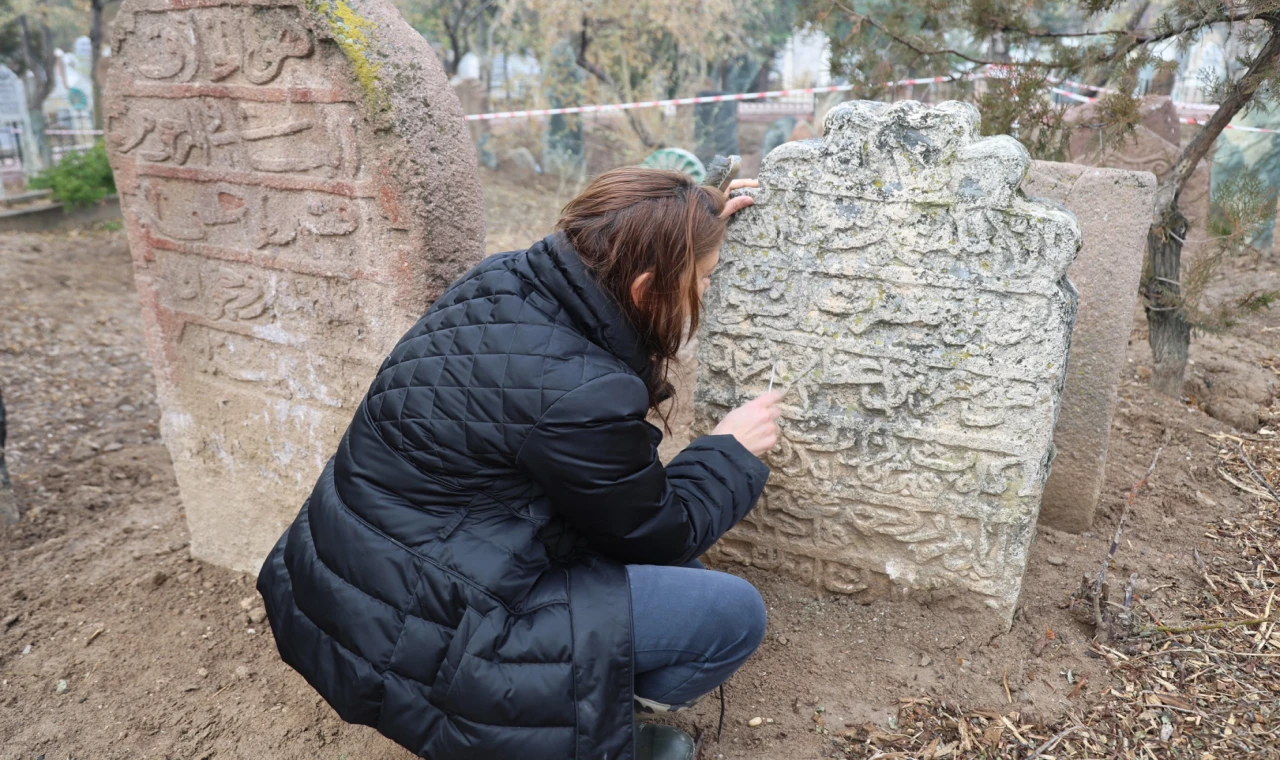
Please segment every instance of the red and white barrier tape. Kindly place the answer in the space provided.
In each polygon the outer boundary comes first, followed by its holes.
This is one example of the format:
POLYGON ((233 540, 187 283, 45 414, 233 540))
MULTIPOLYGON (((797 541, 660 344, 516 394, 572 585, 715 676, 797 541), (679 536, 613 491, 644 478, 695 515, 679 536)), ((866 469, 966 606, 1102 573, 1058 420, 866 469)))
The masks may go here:
MULTIPOLYGON (((484 121, 500 119, 615 111, 706 103, 755 100, 769 98, 842 92, 851 90, 855 85, 846 84, 818 87, 694 97, 613 104, 606 104, 571 107, 471 114, 464 117, 469 121, 484 121)), ((890 87, 938 83, 966 78, 962 75, 907 79, 883 85, 890 87)), ((967 78, 977 78, 975 74, 967 78)))
MULTIPOLYGON (((705 103, 745 101, 801 95, 810 95, 849 91, 855 86, 846 84, 818 87, 692 97, 613 104, 601 104, 570 107, 484 113, 465 115, 466 121, 485 121, 514 118, 527 118, 556 115, 606 112, 705 103)), ((885 83, 886 88, 939 83, 964 79, 971 80, 1000 75, 998 72, 950 76, 941 76, 908 79, 885 83)), ((1113 94, 1119 91, 1066 79, 1050 79, 1055 82, 1079 89, 1090 89, 1097 92, 1113 94)), ((1097 99, 1052 86, 1049 91, 1080 103, 1095 103, 1097 99)), ((46 130, 45 135, 104 135, 103 130, 90 129, 86 130, 46 130)), ((1255 133, 1280 134, 1279 130, 1228 124, 1226 128, 1255 133)), ((1175 107, 1185 110, 1216 110, 1216 105, 1187 103, 1175 101, 1175 107)), ((1204 121, 1189 117, 1180 117, 1180 122, 1203 126, 1204 121)), ((21 129, 9 128, 10 133, 21 134, 21 129)))
MULTIPOLYGON (((1227 124, 1225 128, 1237 131, 1252 133, 1273 134, 1280 134, 1280 129, 1272 129, 1231 124, 1227 124)), ((1217 105, 1211 104, 1197 104, 1174 101, 1174 107, 1181 111, 1198 110, 1213 112, 1217 109, 1217 105)), ((1048 88, 1054 93, 1073 100, 1084 103, 1092 103, 1097 101, 1097 97, 1090 97, 1057 88, 1048 88)), ((1207 124, 1206 120, 1180 114, 1178 120, 1181 123, 1200 126, 1207 124)), ((1107 92, 1114 93, 1118 91, 1101 88, 1097 88, 1068 80, 1061 80, 1062 83, 1083 88, 1094 89, 1100 92, 1107 92)))

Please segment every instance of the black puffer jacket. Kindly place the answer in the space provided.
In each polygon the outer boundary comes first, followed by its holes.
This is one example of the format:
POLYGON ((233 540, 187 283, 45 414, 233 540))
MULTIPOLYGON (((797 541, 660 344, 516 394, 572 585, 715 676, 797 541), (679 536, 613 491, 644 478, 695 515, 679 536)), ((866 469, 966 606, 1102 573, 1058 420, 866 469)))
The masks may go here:
POLYGON ((701 437, 664 469, 656 455, 660 432, 646 421, 645 356, 637 335, 561 235, 554 235, 523 252, 492 256, 452 286, 390 353, 298 518, 269 555, 258 580, 280 653, 348 721, 367 724, 421 756, 436 760, 628 760, 633 757, 631 616, 624 563, 677 564, 699 555, 752 508, 768 476, 768 469, 730 436, 701 437))

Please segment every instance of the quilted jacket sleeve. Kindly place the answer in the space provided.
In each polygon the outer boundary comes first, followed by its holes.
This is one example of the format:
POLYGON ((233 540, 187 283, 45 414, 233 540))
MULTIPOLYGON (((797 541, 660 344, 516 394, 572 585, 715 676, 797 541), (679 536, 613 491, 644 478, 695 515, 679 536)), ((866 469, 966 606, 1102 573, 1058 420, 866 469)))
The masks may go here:
POLYGON ((540 419, 521 449, 517 462, 545 489, 556 509, 568 519, 598 551, 628 564, 677 564, 699 556, 751 510, 760 496, 770 470, 731 436, 708 436, 697 439, 665 468, 657 457, 654 428, 644 420, 648 399, 642 382, 635 375, 613 374, 589 382, 558 400, 540 419))

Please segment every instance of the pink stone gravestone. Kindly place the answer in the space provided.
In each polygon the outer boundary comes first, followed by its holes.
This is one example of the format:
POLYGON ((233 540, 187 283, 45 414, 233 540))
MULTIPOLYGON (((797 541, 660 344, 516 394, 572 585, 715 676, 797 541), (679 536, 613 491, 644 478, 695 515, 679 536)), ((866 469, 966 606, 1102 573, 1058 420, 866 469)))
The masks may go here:
POLYGON ((458 103, 426 42, 401 19, 389 0, 126 0, 118 15, 105 103, 107 146, 120 191, 163 415, 161 432, 173 459, 197 557, 252 573, 304 501, 386 353, 442 289, 483 255, 483 212, 474 151, 458 103))

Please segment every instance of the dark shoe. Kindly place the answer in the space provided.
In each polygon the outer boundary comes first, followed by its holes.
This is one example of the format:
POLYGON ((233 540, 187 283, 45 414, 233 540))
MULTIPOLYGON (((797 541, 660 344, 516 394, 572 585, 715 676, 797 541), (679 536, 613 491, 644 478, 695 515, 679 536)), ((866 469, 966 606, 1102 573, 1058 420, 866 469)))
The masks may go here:
POLYGON ((692 760, 695 749, 694 740, 687 734, 673 727, 652 723, 636 723, 636 760, 692 760))

